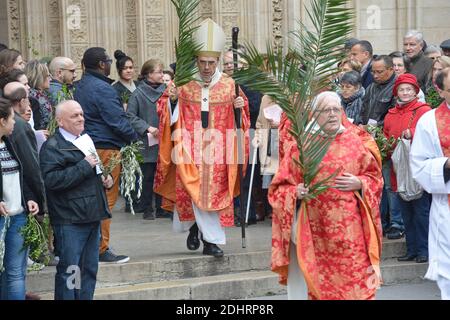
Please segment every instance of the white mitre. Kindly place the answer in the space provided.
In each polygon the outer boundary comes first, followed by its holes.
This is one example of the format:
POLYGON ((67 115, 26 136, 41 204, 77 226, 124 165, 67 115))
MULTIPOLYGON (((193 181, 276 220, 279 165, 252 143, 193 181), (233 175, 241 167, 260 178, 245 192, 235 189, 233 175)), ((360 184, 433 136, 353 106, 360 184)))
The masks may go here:
POLYGON ((194 38, 198 44, 202 46, 199 51, 197 55, 212 57, 220 57, 224 49, 226 41, 226 37, 224 32, 222 28, 216 23, 212 20, 208 18, 201 23, 194 36, 194 38))

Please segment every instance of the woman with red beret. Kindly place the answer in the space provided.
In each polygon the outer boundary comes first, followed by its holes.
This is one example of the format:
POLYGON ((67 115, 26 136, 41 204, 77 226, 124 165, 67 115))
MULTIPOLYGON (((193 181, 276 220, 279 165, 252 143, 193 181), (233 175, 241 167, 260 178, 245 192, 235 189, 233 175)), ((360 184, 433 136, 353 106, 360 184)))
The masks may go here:
MULTIPOLYGON (((431 110, 430 106, 419 101, 418 96, 420 89, 417 79, 413 74, 402 74, 397 79, 392 92, 397 99, 396 107, 389 110, 384 123, 384 134, 388 139, 391 137, 412 140, 414 136, 416 126, 418 121, 422 115, 431 110)), ((431 200, 430 194, 424 192, 423 196, 417 200, 405 201, 397 193, 398 205, 401 212, 405 228, 407 251, 406 255, 398 258, 399 261, 415 261, 418 263, 423 263, 428 262, 428 237, 429 215, 431 200)), ((391 186, 393 191, 397 192, 397 180, 392 168, 391 173, 391 186)))

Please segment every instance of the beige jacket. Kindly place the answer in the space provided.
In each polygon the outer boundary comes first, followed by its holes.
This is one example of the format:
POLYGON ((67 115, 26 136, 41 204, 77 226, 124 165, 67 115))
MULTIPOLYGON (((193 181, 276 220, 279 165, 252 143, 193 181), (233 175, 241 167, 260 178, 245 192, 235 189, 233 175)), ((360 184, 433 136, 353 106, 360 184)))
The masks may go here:
POLYGON ((275 143, 275 147, 279 145, 279 137, 278 132, 275 128, 271 131, 271 126, 269 122, 264 115, 264 109, 271 106, 275 104, 269 96, 264 96, 261 103, 260 110, 256 125, 256 136, 259 142, 259 157, 261 165, 261 175, 273 175, 277 172, 279 164, 279 147, 274 151, 274 145, 272 145, 272 155, 270 156, 267 155, 269 140, 269 133, 271 132, 272 139, 275 143))

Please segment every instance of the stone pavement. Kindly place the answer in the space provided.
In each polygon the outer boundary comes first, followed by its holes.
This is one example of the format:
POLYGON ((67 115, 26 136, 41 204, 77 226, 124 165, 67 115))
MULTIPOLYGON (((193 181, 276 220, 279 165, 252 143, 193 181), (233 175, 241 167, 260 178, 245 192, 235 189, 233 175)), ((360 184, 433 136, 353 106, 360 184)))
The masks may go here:
MULTIPOLYGON (((384 286, 377 292, 376 300, 383 301, 403 300, 404 301, 427 300, 440 300, 440 292, 435 282, 427 281, 423 281, 422 283, 408 284, 401 284, 390 286, 384 286)), ((287 300, 287 295, 276 295, 278 296, 266 297, 261 297, 250 299, 248 300, 287 300)))
MULTIPOLYGON (((186 247, 186 234, 177 234, 172 231, 172 223, 170 219, 157 219, 153 221, 144 221, 141 214, 133 215, 124 212, 124 202, 121 198, 113 212, 113 221, 111 229, 111 246, 116 253, 129 255, 131 259, 129 263, 120 265, 110 264, 101 264, 99 272, 95 299, 101 300, 230 300, 263 297, 258 299, 285 300, 286 288, 279 285, 277 275, 270 271, 271 229, 270 220, 250 226, 247 230, 247 248, 242 249, 241 228, 226 228, 228 245, 221 246, 226 256, 222 259, 203 256, 201 249, 194 252, 188 251, 186 247)), ((405 241, 385 241, 383 248, 382 274, 386 285, 379 291, 378 300, 395 300, 399 299, 410 300, 423 299, 432 300, 439 299, 439 291, 434 283, 424 282, 422 278, 428 265, 412 263, 398 263, 395 258, 405 252, 405 241)), ((28 290, 42 294, 44 299, 53 299, 53 292, 55 268, 49 267, 38 273, 30 273, 27 277, 27 286, 28 290)))
MULTIPOLYGON (((187 251, 186 242, 187 234, 177 234, 172 231, 172 223, 170 219, 157 219, 153 221, 147 221, 142 219, 142 214, 137 214, 134 216, 129 213, 124 213, 124 200, 120 199, 113 212, 113 221, 111 227, 111 246, 117 254, 122 254, 129 255, 131 259, 130 262, 136 262, 159 258, 179 258, 197 256, 201 256, 201 250, 194 252, 187 251)), ((225 254, 253 252, 270 250, 271 246, 271 225, 269 220, 249 227, 246 234, 247 242, 247 248, 242 250, 241 232, 241 228, 226 228, 227 240, 227 245, 221 246, 225 254)))

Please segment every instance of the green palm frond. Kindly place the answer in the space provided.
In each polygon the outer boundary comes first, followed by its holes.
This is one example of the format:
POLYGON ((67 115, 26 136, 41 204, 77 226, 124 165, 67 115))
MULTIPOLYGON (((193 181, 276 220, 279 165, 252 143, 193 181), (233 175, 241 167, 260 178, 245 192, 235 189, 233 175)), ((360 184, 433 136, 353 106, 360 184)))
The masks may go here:
POLYGON ((201 47, 201 45, 197 44, 193 36, 198 27, 194 27, 200 18, 196 16, 196 10, 201 0, 170 0, 175 7, 179 20, 179 39, 175 42, 176 52, 176 72, 174 80, 175 85, 178 87, 188 83, 194 79, 194 77, 198 71, 194 59, 195 56, 201 47))
POLYGON ((234 77, 237 82, 271 97, 283 110, 292 124, 290 133, 296 139, 299 151, 299 159, 295 159, 297 165, 302 169, 305 185, 310 188, 310 194, 316 196, 327 189, 327 184, 336 176, 334 175, 315 184, 311 185, 321 167, 321 163, 334 138, 325 136, 321 130, 313 130, 318 123, 310 120, 316 118, 318 114, 312 111, 312 103, 315 96, 330 87, 332 76, 338 72, 337 64, 344 56, 344 43, 351 31, 353 14, 352 9, 346 9, 349 0, 311 0, 311 9, 305 9, 313 27, 309 28, 303 23, 299 22, 298 30, 291 32, 293 43, 286 58, 281 51, 275 52, 270 44, 267 45, 267 53, 265 57, 259 53, 255 46, 251 44, 246 44, 247 52, 240 54, 249 66, 234 73, 234 77))

